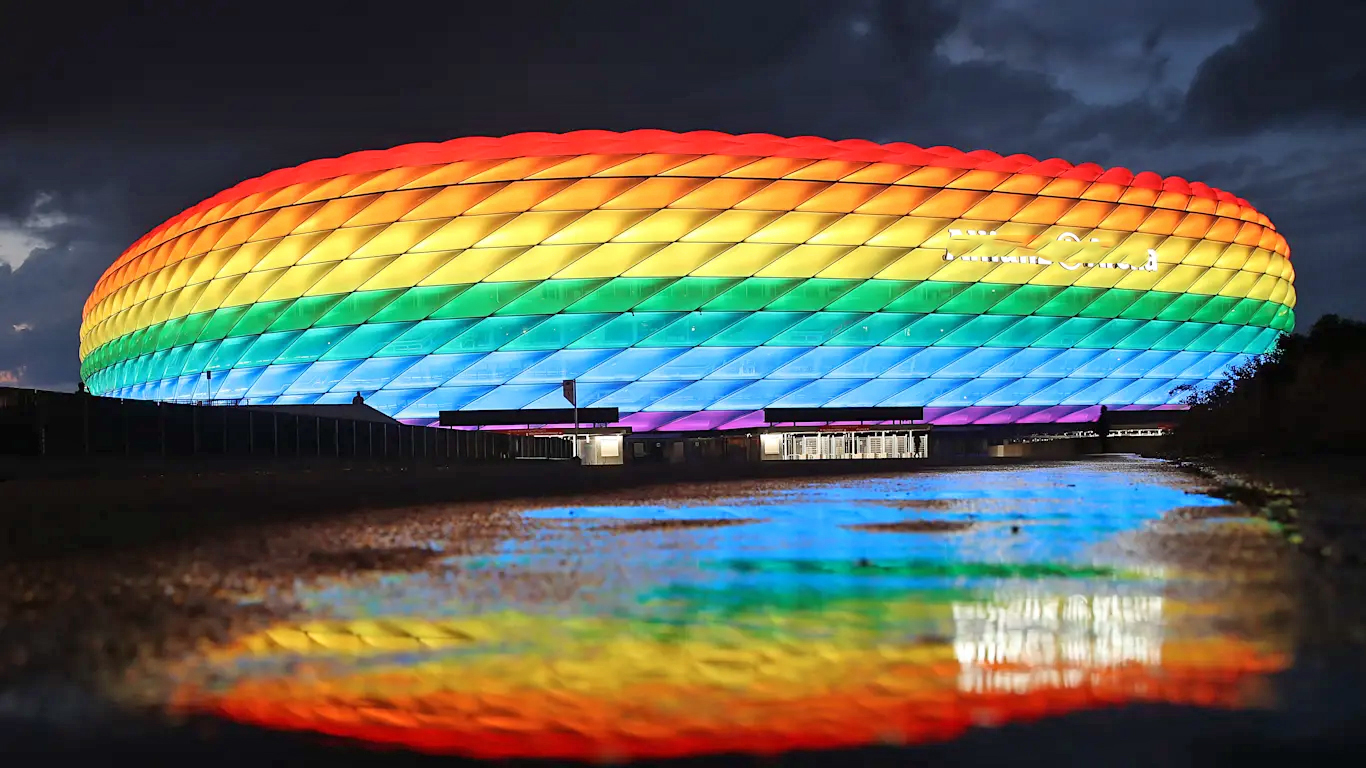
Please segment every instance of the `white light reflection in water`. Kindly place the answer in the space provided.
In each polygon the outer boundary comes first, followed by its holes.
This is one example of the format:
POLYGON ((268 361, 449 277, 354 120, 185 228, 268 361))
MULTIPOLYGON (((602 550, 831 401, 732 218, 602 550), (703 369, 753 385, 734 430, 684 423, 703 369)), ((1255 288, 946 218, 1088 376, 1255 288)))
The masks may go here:
POLYGON ((1157 668, 1162 662, 1163 598, 1159 596, 1115 595, 1015 596, 998 594, 990 603, 959 602, 952 605, 955 628, 954 653, 960 665, 958 690, 971 693, 1025 693, 1042 688, 1079 688, 1091 682, 1093 673, 1133 665, 1157 668))

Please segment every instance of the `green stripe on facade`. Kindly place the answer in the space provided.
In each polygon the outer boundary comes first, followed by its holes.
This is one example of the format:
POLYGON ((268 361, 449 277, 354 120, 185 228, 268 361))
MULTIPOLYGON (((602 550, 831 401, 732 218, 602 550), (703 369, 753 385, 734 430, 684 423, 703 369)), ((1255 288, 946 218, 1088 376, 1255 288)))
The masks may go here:
MULTIPOLYGON (((833 317, 797 318, 801 338, 825 338, 827 344, 863 346, 880 343, 878 336, 929 339, 931 343, 959 345, 989 328, 1000 332, 985 343, 1030 344, 1063 324, 1042 322, 1044 318, 1141 321, 1107 326, 1117 349, 1171 348, 1182 339, 1194 344, 1201 335, 1192 331, 1171 337, 1176 324, 1189 322, 1287 330, 1293 327, 1294 311, 1276 302, 1231 297, 1075 287, 873 280, 757 278, 618 278, 607 280, 562 280, 419 287, 302 298, 200 312, 134 331, 93 350, 83 361, 82 374, 86 379, 111 366, 157 352, 175 352, 175 360, 204 357, 193 349, 199 343, 303 330, 286 356, 293 361, 311 361, 326 353, 351 355, 359 339, 338 353, 331 348, 362 324, 400 328, 399 335, 384 341, 376 355, 425 354, 450 345, 456 337, 440 338, 443 333, 466 332, 487 317, 513 318, 525 310, 538 321, 507 320, 521 334, 549 316, 630 314, 602 322, 557 320, 556 338, 592 326, 590 331, 570 344, 570 348, 631 346, 664 329, 659 324, 637 327, 637 319, 649 314, 700 311, 705 332, 722 321, 709 315, 762 311, 780 318, 803 312, 833 317), (1034 317, 1030 323, 977 322, 969 333, 930 324, 910 328, 922 314, 1019 318, 1034 317), (854 318, 845 324, 833 315, 854 318), (401 336, 408 341, 391 349, 401 336)), ((765 315, 733 331, 739 339, 783 323, 765 315)), ((470 350, 487 349, 498 340, 496 335, 455 345, 470 350)), ((1221 351, 1236 345, 1232 338, 1256 338, 1256 333, 1231 334, 1213 345, 1221 351)), ((1072 323, 1060 332, 1071 337, 1090 325, 1072 323)), ((533 349, 546 342, 534 339, 522 343, 533 349)), ((690 339, 703 331, 673 332, 690 339)), ((389 331, 366 331, 377 339, 389 331)), ((734 323, 721 323, 718 333, 734 323)))

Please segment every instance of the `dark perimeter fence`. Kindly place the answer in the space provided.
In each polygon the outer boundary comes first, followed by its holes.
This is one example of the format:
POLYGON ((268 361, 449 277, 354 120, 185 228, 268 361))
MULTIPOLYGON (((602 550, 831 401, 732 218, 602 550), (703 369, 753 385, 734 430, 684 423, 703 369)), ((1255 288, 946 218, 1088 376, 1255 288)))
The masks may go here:
POLYGON ((195 458, 218 457, 304 459, 455 461, 492 461, 525 458, 558 459, 571 456, 572 444, 560 438, 405 425, 373 412, 377 418, 355 417, 356 408, 340 407, 329 413, 329 406, 292 408, 180 404, 98 397, 82 394, 0 388, 0 456, 62 457, 195 458))

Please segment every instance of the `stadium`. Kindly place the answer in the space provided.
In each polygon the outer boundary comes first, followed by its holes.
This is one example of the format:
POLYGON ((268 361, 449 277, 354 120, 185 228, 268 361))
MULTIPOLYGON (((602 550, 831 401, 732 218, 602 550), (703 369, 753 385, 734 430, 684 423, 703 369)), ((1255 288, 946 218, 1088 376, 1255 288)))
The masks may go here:
POLYGON ((93 393, 121 398, 268 405, 350 403, 358 393, 370 406, 406 423, 434 425, 444 412, 566 408, 564 380, 577 381, 577 407, 618 409, 612 427, 644 434, 763 429, 766 409, 917 408, 935 426, 1094 421, 1102 405, 1114 412, 1179 408, 1189 389, 1207 386, 1294 327, 1294 274, 1286 241, 1248 201, 1198 182, 1052 159, 864 141, 644 130, 467 138, 319 160, 243 182, 168 220, 127 249, 101 277, 84 307, 80 344, 82 378, 93 393))

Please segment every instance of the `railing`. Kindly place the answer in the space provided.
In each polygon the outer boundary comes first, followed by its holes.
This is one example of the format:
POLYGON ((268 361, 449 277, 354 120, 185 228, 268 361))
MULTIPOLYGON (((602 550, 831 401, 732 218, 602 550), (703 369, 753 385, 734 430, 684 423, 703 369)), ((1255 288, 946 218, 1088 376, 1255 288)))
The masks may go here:
MULTIPOLYGON (((1089 429, 1084 430, 1076 430, 1060 433, 1044 433, 1029 435, 1007 439, 1005 443, 1024 443, 1047 442, 1062 440, 1097 438, 1101 436, 1099 432, 1089 429)), ((1170 434, 1172 430, 1162 427, 1147 427, 1143 428, 1111 429, 1106 434, 1107 438, 1150 437, 1160 437, 1170 434)))
POLYGON ((494 432, 454 430, 257 408, 225 406, 223 402, 201 405, 117 399, 75 394, 0 388, 0 454, 52 457, 110 456, 141 457, 221 457, 374 460, 500 460, 529 457, 568 458, 573 447, 555 438, 494 432))

